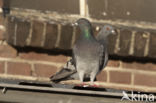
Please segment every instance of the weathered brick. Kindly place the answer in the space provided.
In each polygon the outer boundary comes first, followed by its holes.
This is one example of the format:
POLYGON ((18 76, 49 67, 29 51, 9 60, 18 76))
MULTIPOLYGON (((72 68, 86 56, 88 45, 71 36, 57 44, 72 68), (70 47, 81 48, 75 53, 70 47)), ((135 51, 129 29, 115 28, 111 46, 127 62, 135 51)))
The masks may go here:
POLYGON ((71 49, 71 44, 73 33, 73 27, 70 25, 62 25, 61 32, 61 36, 59 44, 59 48, 64 49, 71 49))
POLYGON ((80 28, 78 27, 76 27, 76 32, 75 43, 80 36, 82 34, 80 32, 80 28))
POLYGON ((144 35, 147 35, 143 32, 136 32, 134 46, 134 55, 137 56, 144 56, 145 47, 146 43, 147 37, 144 37, 144 35))
POLYGON ((122 62, 122 68, 126 69, 130 69, 141 70, 152 71, 156 71, 156 64, 152 63, 146 63, 132 62, 122 62))
POLYGON ((0 56, 3 57, 8 57, 13 58, 17 56, 17 52, 16 49, 15 49, 12 47, 8 45, 0 45, 0 56))
POLYGON ((126 56, 129 54, 130 47, 131 39, 132 32, 130 30, 126 29, 122 30, 120 32, 120 42, 119 47, 120 49, 118 53, 119 55, 126 56))
POLYGON ((2 14, 0 14, 0 25, 3 25, 4 21, 4 18, 2 14))
POLYGON ((24 59, 32 60, 45 61, 56 62, 57 63, 58 62, 63 63, 67 62, 67 56, 59 55, 50 55, 42 53, 28 52, 30 53, 20 53, 19 56, 24 59))
POLYGON ((156 1, 152 0, 150 2, 147 0, 137 0, 137 2, 132 0, 127 1, 123 0, 118 0, 118 2, 116 2, 113 0, 88 0, 89 13, 90 17, 95 18, 99 20, 103 19, 104 20, 121 20, 138 21, 147 21, 154 22, 156 21, 155 17, 156 19, 155 8, 156 10, 154 3, 155 5, 156 1), (138 5, 139 3, 139 7, 138 5))
POLYGON ((30 76, 31 74, 31 65, 26 63, 12 62, 8 62, 7 65, 7 73, 13 75, 19 75, 30 76))
POLYGON ((14 44, 15 28, 15 18, 10 16, 8 16, 7 19, 6 28, 6 32, 5 39, 6 39, 8 43, 13 44, 14 44))
POLYGON ((114 35, 109 35, 108 38, 108 50, 109 54, 114 54, 114 52, 116 41, 118 34, 114 35))
POLYGON ((4 73, 4 68, 5 70, 4 66, 4 62, 0 62, 0 72, 1 74, 4 73))
POLYGON ((0 7, 4 6, 3 5, 3 0, 0 0, 0 7))
POLYGON ((4 40, 5 39, 4 35, 4 31, 0 29, 0 40, 4 40))
POLYGON ((152 32, 150 36, 150 40, 149 51, 149 56, 153 58, 155 58, 156 56, 156 33, 154 32, 152 32))
POLYGON ((120 65, 120 61, 114 60, 109 60, 107 66, 112 67, 119 67, 120 65))
POLYGON ((38 21, 33 21, 33 25, 32 30, 33 28, 32 33, 31 44, 29 45, 36 47, 41 47, 41 44, 43 37, 44 24, 42 22, 38 21))
POLYGON ((56 73, 57 71, 57 67, 51 65, 39 64, 35 64, 34 68, 35 66, 35 72, 38 77, 50 77, 56 73))
POLYGON ((100 72, 97 76, 97 81, 99 81, 106 82, 107 80, 107 71, 104 71, 100 72))
POLYGON ((124 84, 130 84, 131 82, 131 73, 129 72, 117 71, 113 71, 113 70, 109 72, 109 78, 111 83, 115 83, 124 84))
POLYGON ((29 35, 30 27, 30 22, 26 21, 20 21, 20 20, 16 22, 17 24, 16 37, 16 45, 19 46, 25 46, 26 45, 26 41, 29 35))
MULTIPOLYGON (((11 2, 10 3, 9 7, 14 8, 19 8, 28 9, 32 9, 44 11, 53 11, 61 13, 74 14, 79 14, 79 0, 67 0, 64 2, 61 1, 63 0, 45 0, 47 1, 39 0, 27 0, 23 1, 15 0, 12 1, 12 0, 11 1, 9 0, 11 2)), ((4 0, 4 1, 8 1, 8 0, 4 0)))
POLYGON ((134 85, 148 86, 152 87, 156 87, 156 75, 148 74, 149 73, 144 74, 141 74, 135 73, 134 78, 134 85))
POLYGON ((56 24, 49 24, 48 22, 46 30, 45 45, 44 43, 45 48, 46 48, 50 49, 55 47, 56 42, 58 33, 57 26, 56 24))

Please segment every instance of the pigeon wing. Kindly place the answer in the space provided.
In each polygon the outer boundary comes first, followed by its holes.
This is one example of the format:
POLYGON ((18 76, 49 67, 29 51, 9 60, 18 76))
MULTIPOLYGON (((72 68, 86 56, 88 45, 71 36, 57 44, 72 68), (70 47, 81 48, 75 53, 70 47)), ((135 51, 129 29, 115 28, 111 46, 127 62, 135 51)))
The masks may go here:
POLYGON ((99 55, 100 53, 99 63, 99 72, 107 65, 108 59, 108 54, 106 48, 105 49, 104 45, 101 44, 100 51, 99 55))

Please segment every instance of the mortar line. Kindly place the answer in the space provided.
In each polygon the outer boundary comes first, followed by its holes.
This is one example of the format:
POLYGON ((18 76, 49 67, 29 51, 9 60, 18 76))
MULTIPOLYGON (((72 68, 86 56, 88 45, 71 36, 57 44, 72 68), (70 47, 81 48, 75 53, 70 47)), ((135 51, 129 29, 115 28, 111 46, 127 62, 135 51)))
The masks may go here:
POLYGON ((151 33, 147 32, 146 42, 144 52, 144 56, 148 56, 149 51, 150 39, 150 34, 151 33))
POLYGON ((72 48, 76 39, 76 27, 73 27, 73 32, 71 44, 71 46, 72 48))
POLYGON ((47 23, 45 22, 44 21, 43 26, 44 24, 42 37, 41 46, 44 47, 46 37, 46 33, 47 23))
POLYGON ((62 27, 61 29, 61 24, 56 25, 58 26, 58 31, 57 38, 56 42, 55 47, 59 47, 61 36, 61 31, 62 27))
MULTIPOLYGON (((121 19, 112 20, 110 19, 105 20, 101 19, 96 19, 88 17, 90 18, 87 18, 93 22, 102 24, 103 23, 114 25, 133 27, 145 29, 150 29, 155 30, 156 28, 156 23, 146 22, 138 22, 131 20, 133 21, 124 20, 124 21, 121 19)), ((47 15, 45 19, 44 16, 45 18, 45 13, 41 13, 41 12, 35 10, 16 8, 12 8, 11 14, 12 16, 23 17, 22 15, 25 15, 26 19, 28 17, 30 17, 30 12, 32 12, 31 15, 32 17, 32 13, 34 15, 36 14, 41 16, 39 17, 44 17, 41 19, 40 20, 44 21, 48 21, 46 19, 47 17, 47 15), (20 14, 18 13, 21 12, 20 14)), ((53 21, 55 20, 57 21, 62 20, 63 17, 66 21, 68 21, 67 23, 74 21, 81 17, 83 17, 78 14, 73 14, 69 15, 65 14, 59 14, 55 12, 47 12, 48 17, 49 16, 48 20, 53 20, 53 21)))
POLYGON ((7 74, 8 70, 8 65, 6 64, 8 64, 6 60, 4 63, 4 74, 7 74))
POLYGON ((17 23, 15 23, 15 25, 14 30, 15 28, 14 35, 14 45, 18 44, 17 43, 17 23))
POLYGON ((131 78, 131 84, 133 87, 134 83, 134 73, 132 73, 131 78))
POLYGON ((120 49, 120 31, 121 30, 117 29, 117 33, 118 33, 115 45, 114 53, 118 53, 118 52, 120 49))
POLYGON ((134 54, 134 50, 135 40, 136 31, 132 31, 131 39, 130 42, 129 55, 133 55, 134 54))
POLYGON ((30 22, 30 27, 28 36, 26 40, 26 45, 29 46, 31 42, 32 35, 33 29, 33 22, 34 21, 30 22))
POLYGON ((58 67, 60 67, 65 64, 63 63, 58 63, 54 62, 42 61, 28 60, 22 59, 8 58, 0 58, 0 61, 15 62, 23 63, 27 63, 32 64, 30 63, 41 64, 50 65, 58 67))
POLYGON ((136 70, 132 69, 134 70, 126 68, 125 70, 125 68, 121 69, 118 69, 114 67, 108 67, 104 69, 110 70, 124 72, 129 72, 139 74, 137 73, 142 74, 147 74, 156 75, 156 72, 150 71, 140 70, 136 70))

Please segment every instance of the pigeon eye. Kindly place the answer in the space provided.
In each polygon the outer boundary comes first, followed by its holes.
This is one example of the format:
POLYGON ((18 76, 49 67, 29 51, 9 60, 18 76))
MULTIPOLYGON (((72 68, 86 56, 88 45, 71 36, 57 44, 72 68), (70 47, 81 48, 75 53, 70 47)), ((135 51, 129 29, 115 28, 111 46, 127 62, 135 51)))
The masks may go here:
POLYGON ((110 30, 109 26, 108 28, 107 26, 106 30, 110 30))

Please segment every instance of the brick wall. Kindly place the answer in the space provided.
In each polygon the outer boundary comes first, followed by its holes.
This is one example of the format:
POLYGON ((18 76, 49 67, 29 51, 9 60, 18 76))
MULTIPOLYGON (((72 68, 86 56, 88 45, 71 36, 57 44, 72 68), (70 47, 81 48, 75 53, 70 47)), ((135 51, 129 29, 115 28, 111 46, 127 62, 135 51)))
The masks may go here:
MULTIPOLYGON (((116 36, 109 37, 109 47, 110 59, 106 68, 97 77, 99 82, 100 80, 104 86, 110 88, 133 90, 145 91, 150 92, 156 92, 156 81, 155 77, 156 73, 156 54, 155 43, 156 37, 155 24, 150 23, 151 20, 147 20, 143 17, 144 22, 140 22, 139 18, 134 18, 128 17, 125 19, 132 20, 139 20, 136 22, 126 22, 124 17, 120 17, 116 15, 117 18, 123 19, 123 21, 114 21, 114 18, 110 15, 111 20, 105 20, 108 18, 103 18, 99 12, 93 13, 98 10, 90 9, 96 1, 90 2, 92 1, 82 3, 83 0, 75 0, 75 2, 71 2, 68 0, 68 3, 63 5, 55 0, 51 1, 47 0, 48 4, 50 2, 58 3, 58 7, 53 6, 52 8, 40 1, 43 6, 41 8, 37 6, 29 5, 31 1, 20 2, 20 3, 14 2, 17 0, 12 0, 10 4, 11 11, 4 19, 1 13, 0 18, 0 57, 0 78, 7 78, 22 79, 40 81, 49 81, 49 77, 61 69, 61 68, 71 56, 71 49, 79 34, 79 32, 77 28, 71 26, 71 22, 73 22, 81 17, 85 17, 92 21, 95 34, 99 32, 98 28, 107 23, 111 24, 115 26, 118 32, 116 36), (70 11, 68 7, 70 3, 78 6, 74 9, 70 11), (48 7, 50 11, 46 11, 48 7), (99 19, 96 18, 95 13, 99 19), (3 24, 5 24, 5 29, 3 25, 3 24), (79 8, 79 4, 81 7, 79 8)), ((0 0, 0 5, 2 5, 2 0, 0 0)), ((99 6, 99 9, 103 8, 99 6)), ((106 0, 101 0, 102 2, 106 0)))

